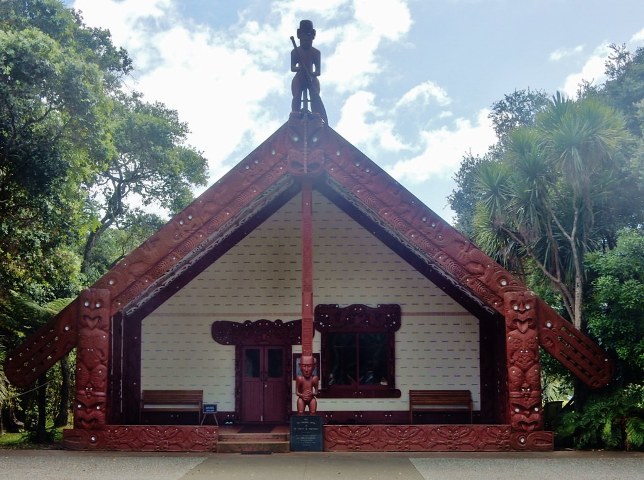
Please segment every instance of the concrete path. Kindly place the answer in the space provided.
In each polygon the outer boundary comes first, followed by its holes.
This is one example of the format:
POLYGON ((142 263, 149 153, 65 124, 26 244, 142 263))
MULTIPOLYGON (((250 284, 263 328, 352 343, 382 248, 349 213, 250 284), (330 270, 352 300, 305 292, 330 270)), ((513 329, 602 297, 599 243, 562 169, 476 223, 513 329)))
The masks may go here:
POLYGON ((217 454, 118 453, 112 452, 75 452, 56 450, 0 450, 0 479, 19 480, 60 480, 64 479, 97 480, 197 480, 205 479, 318 480, 340 479, 359 480, 470 480, 510 479, 515 480, 644 480, 644 453, 602 452, 505 453, 472 454, 462 453, 411 454, 391 453, 297 453, 266 455, 217 454))

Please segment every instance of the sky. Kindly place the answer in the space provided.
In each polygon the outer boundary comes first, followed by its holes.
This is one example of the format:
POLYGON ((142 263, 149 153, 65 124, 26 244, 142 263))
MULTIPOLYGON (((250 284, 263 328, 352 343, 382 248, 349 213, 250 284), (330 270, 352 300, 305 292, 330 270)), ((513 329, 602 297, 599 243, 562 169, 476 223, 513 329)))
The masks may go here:
POLYGON ((465 154, 484 154, 496 141, 489 116, 492 104, 518 89, 544 90, 549 96, 559 91, 573 98, 582 79, 597 84, 604 83, 604 65, 611 43, 625 44, 631 52, 644 45, 644 1, 635 0, 394 0, 66 0, 64 4, 81 11, 86 25, 110 30, 115 45, 125 48, 134 61, 134 71, 125 81, 126 90, 142 92, 147 101, 160 101, 176 111, 191 131, 187 141, 209 160, 209 186, 239 162, 288 120, 291 105, 290 36, 295 36, 301 19, 311 19, 317 32, 313 45, 322 52, 321 94, 331 126, 448 222, 454 221, 447 198, 456 186, 453 177, 465 154))

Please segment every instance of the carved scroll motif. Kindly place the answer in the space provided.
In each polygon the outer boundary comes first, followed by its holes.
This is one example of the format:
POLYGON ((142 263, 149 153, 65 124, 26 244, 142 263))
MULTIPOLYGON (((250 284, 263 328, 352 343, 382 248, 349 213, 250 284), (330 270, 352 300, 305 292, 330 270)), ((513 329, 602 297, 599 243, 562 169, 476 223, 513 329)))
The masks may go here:
POLYGON ((330 304, 321 304, 316 306, 315 311, 315 325, 316 329, 322 332, 331 329, 336 332, 341 331, 345 331, 352 332, 368 326, 386 332, 395 332, 401 327, 401 309, 399 304, 385 304, 374 307, 369 307, 365 305, 355 304, 346 307, 330 304))
POLYGON ((106 423, 110 334, 110 302, 109 290, 90 289, 83 292, 79 298, 77 357, 76 376, 76 392, 74 414, 74 427, 81 429, 103 429, 106 423))
POLYGON ((419 452, 428 451, 508 451, 512 449, 511 442, 511 428, 507 425, 380 425, 328 425, 324 427, 325 443, 325 451, 415 451, 419 452))
POLYGON ((66 449, 73 450, 145 451, 165 451, 180 452, 191 451, 200 452, 217 451, 218 428, 210 426, 165 426, 111 425, 102 430, 69 429, 63 431, 63 444, 66 449))
POLYGON ((301 344, 301 332, 302 334, 301 320, 296 320, 284 322, 281 320, 272 321, 263 319, 254 321, 248 320, 244 322, 224 321, 216 321, 212 323, 211 331, 213 339, 218 343, 225 345, 294 345, 301 344))

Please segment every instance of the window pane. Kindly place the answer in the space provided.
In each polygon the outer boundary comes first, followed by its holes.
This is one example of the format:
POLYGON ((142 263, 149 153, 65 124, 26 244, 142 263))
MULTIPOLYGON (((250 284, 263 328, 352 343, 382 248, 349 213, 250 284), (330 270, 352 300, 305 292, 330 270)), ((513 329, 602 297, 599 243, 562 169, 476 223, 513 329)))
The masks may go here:
POLYGON ((259 349, 255 348, 250 348, 245 350, 245 355, 244 362, 245 364, 244 369, 245 377, 258 378, 260 371, 260 353, 259 349))
POLYGON ((268 376, 271 378, 278 378, 282 377, 283 362, 282 349, 280 348, 268 348, 268 376))
POLYGON ((388 385, 388 335, 384 333, 361 333, 359 336, 359 372, 360 384, 365 385, 388 385))
POLYGON ((357 383, 357 373, 356 356, 357 352, 356 337, 356 333, 328 333, 327 353, 329 356, 330 373, 329 371, 327 386, 338 385, 352 385, 357 383))

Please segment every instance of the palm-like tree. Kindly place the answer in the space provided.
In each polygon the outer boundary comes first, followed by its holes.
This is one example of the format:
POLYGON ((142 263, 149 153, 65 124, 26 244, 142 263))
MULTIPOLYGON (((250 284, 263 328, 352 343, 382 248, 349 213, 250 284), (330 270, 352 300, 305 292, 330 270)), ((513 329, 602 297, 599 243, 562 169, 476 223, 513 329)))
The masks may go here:
POLYGON ((557 94, 546 110, 539 115, 534 126, 515 129, 509 136, 501 162, 485 164, 478 172, 478 185, 482 201, 477 205, 475 238, 484 250, 497 252, 495 256, 511 267, 520 259, 527 259, 540 270, 562 297, 564 306, 570 318, 578 328, 582 328, 582 316, 584 273, 583 263, 585 255, 597 239, 594 227, 594 218, 601 200, 610 194, 610 182, 605 181, 618 172, 616 154, 627 135, 623 122, 617 113, 594 99, 574 101, 557 94))

